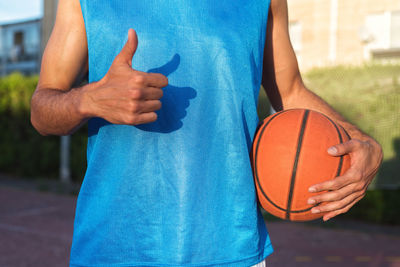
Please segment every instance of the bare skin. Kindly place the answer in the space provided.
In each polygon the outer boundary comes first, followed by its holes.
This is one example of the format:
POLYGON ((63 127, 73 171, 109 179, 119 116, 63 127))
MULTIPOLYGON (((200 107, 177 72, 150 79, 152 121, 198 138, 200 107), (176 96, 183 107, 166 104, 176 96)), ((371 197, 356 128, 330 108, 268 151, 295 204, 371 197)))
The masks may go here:
MULTIPOLYGON (((152 122, 157 119, 155 111, 161 108, 162 87, 168 86, 168 79, 160 74, 146 73, 131 69, 131 60, 138 44, 136 33, 130 29, 127 42, 105 76, 99 81, 80 87, 75 86, 88 70, 88 51, 84 24, 79 0, 60 0, 55 26, 45 51, 38 85, 32 98, 31 119, 33 125, 42 135, 64 135, 73 133, 91 117, 101 117, 112 123, 133 125, 152 122)), ((365 195, 366 189, 371 182, 382 160, 382 149, 378 143, 348 122, 319 97, 307 89, 303 84, 294 52, 289 39, 287 5, 286 0, 272 0, 268 23, 267 36, 264 56, 263 85, 275 110, 298 108, 306 108, 322 112, 344 127, 352 138, 349 142, 336 145, 328 151, 332 156, 351 154, 351 168, 343 175, 333 180, 312 186, 309 191, 316 192, 329 191, 310 198, 310 204, 329 202, 326 206, 313 208, 312 212, 327 212, 323 218, 327 220, 339 214, 346 212, 365 195)))
POLYGON ((298 108, 305 108, 315 110, 325 114, 344 127, 351 137, 350 141, 336 145, 328 149, 327 153, 333 156, 340 156, 348 153, 351 158, 351 167, 346 173, 332 180, 309 187, 309 192, 325 192, 308 199, 309 204, 316 204, 327 201, 329 204, 311 209, 315 213, 326 212, 322 219, 328 220, 339 214, 347 212, 354 204, 364 197, 368 186, 375 175, 382 161, 383 155, 381 147, 375 140, 362 132, 355 126, 349 123, 323 100, 305 87, 300 74, 296 57, 290 42, 288 30, 288 16, 286 0, 272 0, 270 9, 264 57, 263 85, 274 109, 279 110, 298 108))
POLYGON ((146 73, 132 69, 131 61, 138 45, 138 41, 135 31, 131 29, 128 34, 128 39, 125 45, 115 59, 107 73, 100 81, 76 88, 71 88, 83 75, 88 69, 88 51, 84 24, 79 1, 62 0, 59 4, 56 22, 50 39, 44 52, 40 76, 37 88, 32 98, 31 119, 33 125, 42 135, 62 135, 71 134, 91 117, 101 117, 112 123, 119 124, 129 124, 133 125, 154 122, 157 118, 155 111, 161 108, 160 98, 163 94, 162 87, 168 86, 168 79, 164 75, 155 73, 146 73))

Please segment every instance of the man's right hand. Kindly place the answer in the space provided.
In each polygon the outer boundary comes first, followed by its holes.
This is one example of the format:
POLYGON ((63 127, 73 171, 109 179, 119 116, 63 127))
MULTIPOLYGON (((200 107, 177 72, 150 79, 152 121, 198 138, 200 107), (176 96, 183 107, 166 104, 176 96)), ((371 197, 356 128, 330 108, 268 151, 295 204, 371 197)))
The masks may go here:
POLYGON ((31 123, 41 135, 68 135, 74 132, 89 119, 93 117, 100 117, 112 123, 133 125, 154 122, 157 118, 155 111, 161 108, 160 98, 163 94, 162 87, 168 86, 168 79, 163 75, 159 74, 142 72, 132 69, 132 60, 138 43, 136 34, 134 30, 129 30, 127 43, 116 57, 107 74, 99 81, 90 83, 80 87, 73 87, 79 84, 82 78, 88 72, 88 48, 86 30, 79 0, 59 0, 56 21, 50 38, 46 46, 42 59, 41 70, 37 87, 32 97, 31 104, 31 123))
POLYGON ((132 57, 134 56, 138 43, 136 32, 131 28, 128 33, 128 39, 125 45, 116 57, 106 75, 99 81, 95 83, 95 86, 88 87, 83 93, 84 112, 89 117, 101 117, 113 124, 127 124, 134 125, 154 122, 157 118, 155 111, 161 109, 161 103, 159 99, 163 96, 163 92, 162 87, 168 86, 168 80, 166 76, 158 73, 146 73, 132 69, 132 57))

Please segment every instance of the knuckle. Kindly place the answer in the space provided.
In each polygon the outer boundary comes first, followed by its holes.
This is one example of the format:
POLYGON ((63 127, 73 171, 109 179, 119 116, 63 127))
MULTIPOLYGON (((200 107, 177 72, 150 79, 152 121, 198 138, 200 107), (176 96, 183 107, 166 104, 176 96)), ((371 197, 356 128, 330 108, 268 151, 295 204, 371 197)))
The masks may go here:
POLYGON ((362 177, 362 173, 358 171, 356 172, 355 172, 353 176, 356 181, 361 181, 363 176, 362 177))
POLYGON ((340 187, 338 183, 332 183, 332 187, 331 185, 332 190, 336 190, 340 189, 340 187))
POLYGON ((338 190, 340 187, 338 183, 334 181, 331 181, 327 183, 327 189, 332 190, 338 190))
POLYGON ((354 139, 350 139, 348 142, 349 144, 354 145, 356 144, 356 140, 354 139))
POLYGON ((132 89, 131 92, 131 97, 134 99, 141 99, 143 96, 143 92, 141 90, 137 89, 132 89))
POLYGON ((363 191, 364 189, 364 185, 361 183, 357 183, 355 186, 355 190, 358 191, 363 191))
POLYGON ((134 101, 130 102, 130 112, 135 113, 133 112, 138 112, 140 110, 140 106, 138 102, 134 101))
POLYGON ((314 196, 313 199, 315 202, 316 203, 320 203, 324 201, 325 201, 325 199, 323 195, 316 195, 318 196, 314 196))
POLYGON ((341 193, 336 191, 337 192, 332 192, 332 200, 338 200, 342 198, 342 194, 341 193))
POLYGON ((144 85, 145 81, 145 76, 142 74, 138 73, 134 75, 133 78, 132 77, 134 83, 141 86, 144 85))
POLYGON ((331 207, 331 210, 340 210, 338 209, 342 208, 342 202, 338 201, 338 202, 333 203, 331 207))
POLYGON ((333 210, 339 210, 343 209, 346 205, 346 203, 345 199, 341 199, 343 200, 336 201, 332 203, 332 206, 333 210))
POLYGON ((313 198, 315 199, 317 203, 326 202, 330 201, 332 198, 332 194, 330 193, 323 193, 325 194, 321 194, 316 197, 313 198))
POLYGON ((319 185, 314 185, 313 188, 315 191, 312 191, 313 193, 322 191, 324 189, 319 185))
POLYGON ((361 141, 356 139, 352 139, 351 141, 352 141, 354 146, 358 148, 358 147, 362 146, 362 142, 361 141))
POLYGON ((333 204, 330 204, 326 205, 320 206, 320 212, 327 212, 333 210, 332 205, 333 204))
POLYGON ((136 124, 137 120, 137 116, 133 114, 129 114, 131 115, 128 115, 126 120, 127 124, 136 124))

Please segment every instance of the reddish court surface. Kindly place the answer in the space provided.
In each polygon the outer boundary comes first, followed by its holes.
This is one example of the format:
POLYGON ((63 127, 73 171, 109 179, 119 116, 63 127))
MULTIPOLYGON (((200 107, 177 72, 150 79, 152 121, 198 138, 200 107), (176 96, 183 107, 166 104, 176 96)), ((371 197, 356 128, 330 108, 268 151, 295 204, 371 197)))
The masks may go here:
MULTIPOLYGON (((0 185, 0 267, 7 267, 43 267, 68 266, 70 244, 72 236, 74 212, 77 197, 39 192, 7 186, 0 185)), ((268 260, 267 267, 298 266, 352 266, 379 266, 400 267, 400 230, 396 228, 365 225, 351 229, 324 228, 319 226, 300 223, 280 222, 266 222, 276 251, 268 260)))

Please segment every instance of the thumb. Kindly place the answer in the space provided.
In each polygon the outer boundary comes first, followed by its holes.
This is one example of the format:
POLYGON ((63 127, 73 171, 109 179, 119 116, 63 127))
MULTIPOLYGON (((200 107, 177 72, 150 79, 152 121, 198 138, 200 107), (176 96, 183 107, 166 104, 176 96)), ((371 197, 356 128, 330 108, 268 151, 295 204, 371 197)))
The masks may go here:
POLYGON ((353 139, 346 142, 329 147, 327 151, 330 155, 335 156, 341 156, 345 154, 348 154, 352 152, 357 149, 360 144, 358 140, 353 139))
POLYGON ((115 59, 114 62, 116 61, 119 63, 123 63, 127 64, 132 67, 132 59, 136 51, 138 44, 138 40, 136 32, 132 29, 129 29, 128 34, 128 39, 123 48, 122 48, 120 52, 115 59))

